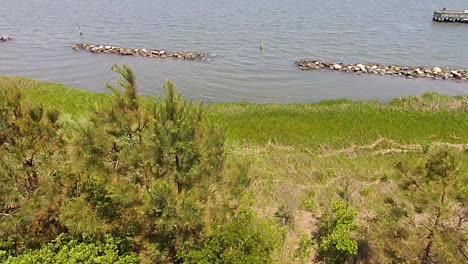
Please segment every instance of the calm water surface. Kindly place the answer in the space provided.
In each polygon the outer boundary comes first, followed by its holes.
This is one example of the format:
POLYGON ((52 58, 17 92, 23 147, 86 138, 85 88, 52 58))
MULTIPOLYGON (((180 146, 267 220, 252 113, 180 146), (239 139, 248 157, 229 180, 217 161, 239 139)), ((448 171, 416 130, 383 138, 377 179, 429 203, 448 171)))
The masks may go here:
POLYGON ((110 71, 112 63, 127 63, 136 71, 142 92, 156 94, 161 92, 161 84, 167 79, 173 80, 186 96, 207 101, 247 101, 268 103, 313 102, 325 99, 346 98, 361 100, 377 99, 383 101, 403 95, 413 95, 434 91, 455 95, 468 95, 468 82, 417 80, 409 80, 397 77, 357 76, 333 72, 303 72, 297 69, 293 62, 304 58, 346 62, 439 66, 468 68, 468 24, 443 24, 432 22, 432 11, 439 8, 468 9, 467 0, 327 0, 181 0, 175 1, 151 0, 0 0, 0 34, 15 37, 14 41, 0 43, 0 75, 22 75, 44 80, 61 82, 71 86, 93 91, 105 91, 104 82, 114 82, 117 75, 110 71), (140 48, 157 48, 169 50, 199 51, 215 55, 211 61, 192 61, 162 60, 72 51, 71 44, 77 42, 107 44, 140 48), (265 40, 263 52, 259 51, 259 39, 265 40), (78 33, 82 26, 83 36, 78 33))

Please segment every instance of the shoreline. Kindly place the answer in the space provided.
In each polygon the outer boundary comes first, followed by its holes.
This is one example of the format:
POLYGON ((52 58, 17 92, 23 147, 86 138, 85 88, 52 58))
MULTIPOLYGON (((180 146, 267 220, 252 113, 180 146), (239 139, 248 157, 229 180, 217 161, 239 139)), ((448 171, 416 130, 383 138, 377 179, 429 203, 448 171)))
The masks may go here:
MULTIPOLYGON (((388 100, 384 101, 372 99, 366 100, 355 100, 350 98, 342 97, 321 100, 314 102, 303 102, 281 103, 270 102, 268 103, 259 103, 242 100, 234 101, 226 101, 212 102, 208 101, 203 103, 208 105, 227 104, 231 104, 276 105, 308 105, 321 104, 325 102, 329 103, 338 102, 356 103, 375 102, 384 105, 388 104, 395 100, 406 98, 414 98, 424 96, 428 94, 435 94, 453 98, 464 97, 468 99, 468 95, 461 94, 457 95, 450 95, 439 92, 427 92, 417 95, 405 95, 394 97, 388 100)), ((108 96, 112 94, 111 92, 97 92, 75 87, 69 86, 60 82, 49 81, 36 79, 31 77, 15 75, 0 75, 0 84, 4 79, 9 79, 19 81, 29 82, 40 87, 55 87, 58 89, 66 89, 75 92, 79 94, 88 95, 92 94, 100 96, 108 96)), ((140 97, 151 97, 155 95, 140 95, 140 97)), ((200 101, 202 99, 192 98, 193 101, 200 101)))
MULTIPOLYGON (((272 140, 278 144, 295 146, 299 148, 317 149, 321 146, 337 148, 345 147, 355 144, 369 144, 382 137, 392 139, 402 143, 416 140, 421 143, 436 140, 454 143, 468 142, 468 134, 465 132, 468 126, 468 96, 451 96, 435 93, 428 93, 423 95, 399 97, 384 103, 373 100, 365 101, 354 101, 345 99, 325 100, 316 103, 268 104, 241 102, 211 103, 205 104, 205 111, 211 122, 219 124, 229 130, 228 139, 237 144, 266 144, 272 140), (441 131, 434 139, 434 129, 441 131)), ((22 90, 23 102, 32 105, 39 104, 45 107, 57 109, 64 113, 65 120, 85 119, 93 115, 95 107, 111 107, 112 93, 98 93, 69 87, 59 83, 44 82, 22 77, 0 77, 0 87, 16 86, 22 90)), ((142 106, 146 105, 154 97, 138 96, 142 106)))
MULTIPOLYGON (((96 103, 105 99, 109 99, 112 95, 111 91, 107 92, 96 92, 69 86, 58 82, 45 81, 23 76, 6 76, 0 75, 0 85, 5 81, 9 80, 18 84, 26 89, 25 93, 33 93, 41 97, 48 97, 67 98, 62 101, 69 99, 75 99, 77 104, 81 103, 87 106, 92 106, 96 103)), ((326 99, 314 102, 280 103, 261 103, 245 101, 208 102, 204 102, 205 105, 212 106, 246 105, 273 106, 313 106, 328 105, 351 104, 370 104, 384 106, 390 106, 398 101, 417 100, 419 98, 436 97, 456 99, 460 99, 464 102, 461 106, 467 108, 464 110, 468 111, 468 95, 449 95, 437 92, 427 92, 416 95, 405 95, 393 98, 387 101, 371 100, 355 100, 343 97, 330 99, 326 99)), ((155 97, 152 95, 140 95, 140 99, 155 97)), ((203 101, 200 99, 192 99, 192 101, 203 101)))

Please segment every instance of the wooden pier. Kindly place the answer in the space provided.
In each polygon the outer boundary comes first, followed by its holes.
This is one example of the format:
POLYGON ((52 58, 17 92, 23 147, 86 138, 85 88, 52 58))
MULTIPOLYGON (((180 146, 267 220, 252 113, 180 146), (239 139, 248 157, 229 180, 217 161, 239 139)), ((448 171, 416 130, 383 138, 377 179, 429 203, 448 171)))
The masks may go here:
POLYGON ((439 22, 453 22, 468 23, 468 10, 461 11, 457 10, 453 10, 441 9, 443 10, 438 10, 433 13, 433 20, 439 22))

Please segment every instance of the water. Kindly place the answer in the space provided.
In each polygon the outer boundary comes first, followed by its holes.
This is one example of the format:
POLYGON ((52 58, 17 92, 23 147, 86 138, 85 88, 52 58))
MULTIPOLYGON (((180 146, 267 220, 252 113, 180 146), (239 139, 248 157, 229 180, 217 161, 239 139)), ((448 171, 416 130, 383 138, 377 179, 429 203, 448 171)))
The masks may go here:
POLYGON ((103 83, 115 81, 117 75, 109 70, 113 63, 127 63, 137 72, 140 90, 144 93, 157 94, 161 92, 161 85, 167 79, 173 80, 185 96, 212 102, 221 101, 246 101, 267 103, 314 102, 325 99, 346 98, 361 100, 374 99, 384 101, 404 95, 415 95, 433 91, 454 95, 468 95, 468 82, 421 80, 409 80, 402 78, 363 75, 359 76, 334 72, 301 72, 293 63, 301 59, 316 59, 340 62, 441 66, 468 68, 468 24, 444 24, 432 22, 432 11, 444 7, 455 9, 468 9, 467 0, 360 0, 197 0, 164 1, 160 0, 0 0, 0 35, 9 35, 16 40, 0 44, 0 75, 21 75, 44 80, 60 82, 70 86, 93 91, 106 91, 103 83), (72 51, 71 44, 78 42, 118 45, 139 48, 157 48, 169 50, 198 51, 217 55, 210 61, 189 61, 152 59, 72 51), (260 38, 264 40, 263 52, 259 50, 260 38), (78 33, 81 24, 83 36, 78 33))

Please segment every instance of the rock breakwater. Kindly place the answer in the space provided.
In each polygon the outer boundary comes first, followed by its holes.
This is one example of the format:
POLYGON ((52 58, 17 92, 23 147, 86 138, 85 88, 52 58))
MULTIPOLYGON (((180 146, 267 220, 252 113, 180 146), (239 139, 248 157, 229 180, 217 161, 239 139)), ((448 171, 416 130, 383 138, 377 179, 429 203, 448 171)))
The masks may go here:
POLYGON ((188 60, 203 59, 208 58, 204 54, 197 52, 175 52, 162 50, 152 49, 145 49, 127 48, 108 45, 84 44, 75 44, 71 47, 75 50, 83 50, 95 53, 103 53, 133 56, 138 56, 150 58, 161 58, 159 59, 167 58, 171 58, 188 60))
POLYGON ((314 60, 302 60, 295 63, 302 70, 327 70, 325 69, 356 74, 374 74, 383 76, 387 75, 404 77, 409 78, 425 78, 449 80, 451 79, 462 80, 468 80, 468 69, 452 69, 441 67, 408 66, 373 64, 350 64, 329 62, 325 62, 314 60))
POLYGON ((0 42, 5 42, 11 40, 11 38, 7 36, 0 36, 0 42))

